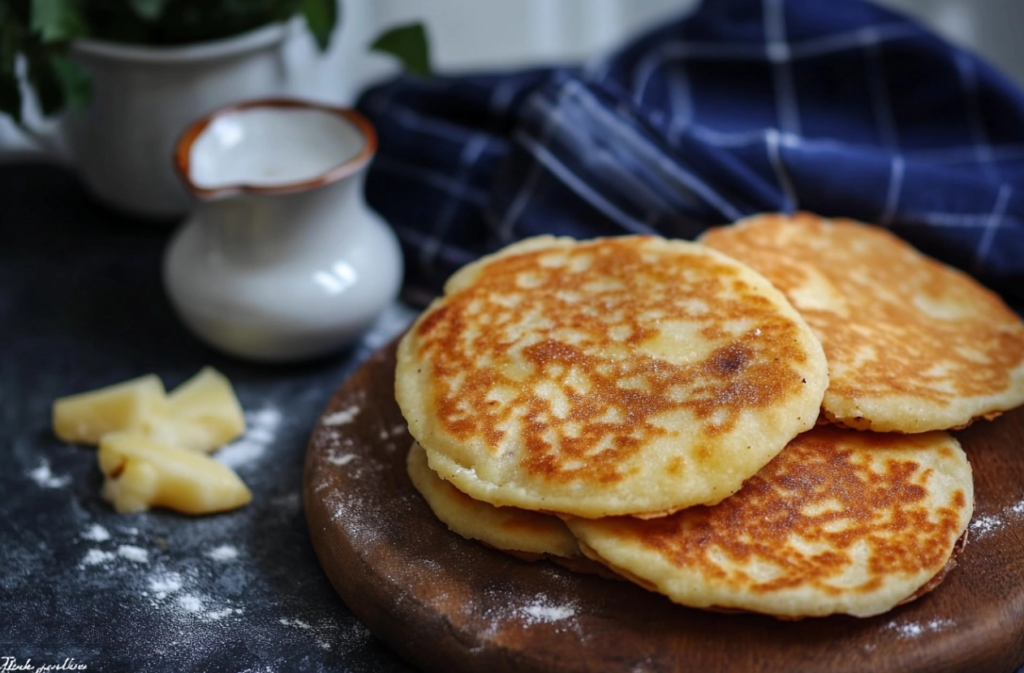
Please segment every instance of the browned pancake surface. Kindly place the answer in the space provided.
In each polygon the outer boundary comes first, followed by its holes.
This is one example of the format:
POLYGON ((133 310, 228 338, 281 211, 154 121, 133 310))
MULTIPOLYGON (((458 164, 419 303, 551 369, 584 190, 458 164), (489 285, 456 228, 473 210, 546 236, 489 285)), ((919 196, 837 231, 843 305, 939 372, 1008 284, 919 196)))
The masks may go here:
POLYGON ((428 452, 431 466, 473 497, 493 503, 591 516, 609 513, 659 513, 698 502, 714 502, 731 493, 799 431, 811 426, 813 399, 825 383, 820 350, 804 324, 778 294, 749 269, 700 246, 645 236, 580 242, 556 239, 489 259, 453 279, 446 295, 416 324, 399 351, 398 398, 413 434, 428 452), (698 495, 684 493, 690 473, 698 495), (657 472, 658 480, 644 481, 645 470, 657 472), (438 457, 450 459, 447 468, 439 466, 438 457), (608 505, 595 504, 609 491, 608 505))
POLYGON ((823 407, 828 417, 840 423, 861 429, 913 432, 960 427, 976 418, 1003 411, 1024 402, 1024 329, 1019 318, 996 296, 968 276, 923 255, 885 229, 848 220, 828 220, 806 213, 793 216, 762 215, 705 233, 701 241, 753 266, 782 290, 820 338, 830 364, 830 381, 823 407))
POLYGON ((973 488, 970 469, 957 441, 943 432, 908 435, 857 432, 823 425, 800 436, 733 496, 715 506, 690 508, 660 519, 643 520, 627 517, 568 522, 588 551, 621 573, 684 604, 699 607, 722 607, 757 611, 787 617, 815 616, 842 612, 858 615, 878 614, 908 599, 943 571, 973 512, 973 488))

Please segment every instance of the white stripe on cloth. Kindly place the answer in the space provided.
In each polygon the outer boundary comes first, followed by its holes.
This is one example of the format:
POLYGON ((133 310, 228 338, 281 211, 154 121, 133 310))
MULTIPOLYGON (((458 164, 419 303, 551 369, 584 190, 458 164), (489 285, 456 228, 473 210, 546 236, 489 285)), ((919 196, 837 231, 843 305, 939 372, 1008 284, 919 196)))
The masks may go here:
POLYGON ((585 107, 594 120, 603 123, 602 130, 617 135, 616 140, 622 143, 638 156, 684 186, 732 221, 743 216, 739 210, 693 173, 686 170, 674 159, 665 154, 662 150, 646 139, 630 126, 622 123, 604 106, 594 99, 591 93, 577 82, 571 81, 564 88, 577 102, 585 107))
POLYGON ((1014 190, 1010 185, 1003 183, 1000 188, 993 211, 987 222, 982 236, 977 247, 973 265, 973 270, 976 274, 984 271, 988 257, 996 232, 1002 225, 1003 217, 1010 198, 1014 190))
POLYGON ((440 118, 425 116, 405 107, 393 106, 388 110, 387 118, 394 121, 407 128, 450 141, 461 145, 467 142, 478 131, 474 129, 469 129, 440 118))
POLYGON ((899 145, 898 132, 893 109, 887 88, 887 81, 879 38, 876 30, 866 29, 861 32, 865 52, 864 56, 867 71, 866 76, 870 92, 873 116, 881 145, 891 151, 898 151, 899 145))
POLYGON ((902 189, 905 170, 905 162, 902 156, 896 154, 892 159, 891 163, 889 187, 887 194, 884 210, 880 217, 879 224, 886 226, 891 226, 893 222, 899 203, 900 196, 902 189))
POLYGON ((794 212, 799 210, 799 201, 792 182, 782 158, 780 148, 780 132, 776 129, 767 129, 764 133, 765 144, 768 156, 780 186, 786 197, 788 212, 794 212))
MULTIPOLYGON (((537 161, 537 166, 542 165, 555 175, 569 188, 595 208, 627 230, 633 233, 655 233, 649 225, 633 218, 608 201, 589 185, 578 177, 553 155, 543 143, 518 131, 515 135, 515 140, 525 147, 537 161)), ((511 240, 511 232, 507 238, 511 240)))
POLYGON ((978 99, 978 84, 974 61, 964 53, 957 53, 955 60, 967 111, 968 123, 972 141, 975 147, 975 155, 989 180, 996 182, 1000 179, 992 161, 992 153, 989 143, 988 136, 981 113, 980 103, 978 99))
POLYGON ((420 250, 419 261, 423 269, 429 272, 442 241, 444 240, 453 219, 460 206, 467 201, 465 195, 470 189, 468 181, 472 176, 472 170, 486 148, 487 137, 483 135, 476 135, 463 148, 460 158, 460 168, 455 179, 455 189, 449 192, 449 197, 437 216, 430 236, 420 250))
POLYGON ((765 47, 767 57, 772 66, 774 90, 774 99, 779 129, 782 133, 799 135, 801 131, 800 112, 790 59, 790 50, 786 40, 786 30, 783 0, 763 0, 765 47))
POLYGON ((441 260, 456 267, 466 265, 479 257, 477 253, 467 251, 455 245, 448 244, 444 241, 439 241, 430 237, 429 235, 418 229, 400 224, 393 224, 396 232, 407 245, 417 248, 428 245, 435 245, 438 250, 434 260, 441 260))
MULTIPOLYGON (((595 146, 593 140, 595 133, 582 125, 573 124, 566 120, 559 107, 553 107, 540 99, 530 100, 531 107, 537 108, 537 113, 555 121, 559 137, 571 138, 575 147, 587 147, 586 162, 587 167, 593 167, 600 163, 601 171, 611 176, 611 182, 629 192, 634 199, 640 202, 650 211, 663 212, 674 209, 675 204, 661 196, 627 167, 623 165, 605 149, 595 146)), ((617 130, 614 128, 601 130, 617 130)))
MULTIPOLYGON (((635 71, 633 85, 635 90, 644 90, 648 84, 647 80, 667 61, 679 60, 770 61, 765 44, 743 43, 722 43, 676 40, 662 43, 642 58, 635 71)), ((775 58, 779 60, 794 61, 820 57, 828 54, 865 48, 865 32, 869 33, 871 40, 878 44, 919 35, 923 32, 918 27, 902 23, 891 23, 799 41, 782 42, 786 49, 775 52, 775 58)), ((598 81, 607 74, 608 58, 591 63, 586 71, 589 77, 598 81)))

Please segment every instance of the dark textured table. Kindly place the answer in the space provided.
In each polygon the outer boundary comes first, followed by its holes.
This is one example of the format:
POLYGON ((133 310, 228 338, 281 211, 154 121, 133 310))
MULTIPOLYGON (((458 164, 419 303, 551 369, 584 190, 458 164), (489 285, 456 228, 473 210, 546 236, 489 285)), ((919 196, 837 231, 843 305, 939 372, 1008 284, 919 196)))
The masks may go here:
POLYGON ((336 596, 313 554, 302 509, 302 471, 306 445, 316 420, 333 393, 363 360, 401 331, 413 313, 397 304, 355 348, 334 357, 299 366, 252 365, 220 355, 198 342, 177 322, 159 281, 161 256, 171 230, 114 214, 90 201, 70 172, 42 165, 0 164, 0 461, 0 671, 33 670, 48 664, 80 671, 182 671, 251 672, 332 671, 388 673, 413 670, 371 635, 336 596), (99 496, 101 479, 93 448, 63 444, 50 431, 51 400, 153 371, 171 388, 206 365, 217 367, 231 379, 248 416, 249 433, 219 454, 252 487, 254 502, 237 512, 196 519, 162 511, 118 516, 99 496))
POLYGON ((67 664, 65 670, 112 671, 412 671, 358 622, 333 591, 312 550, 302 509, 302 469, 306 446, 315 421, 332 394, 359 363, 406 325, 412 312, 396 305, 356 347, 338 356, 299 366, 252 365, 223 356, 202 345, 181 326, 165 297, 160 278, 161 256, 171 230, 115 214, 90 201, 71 173, 44 165, 0 164, 0 488, 0 668, 67 664), (171 388, 206 365, 214 366, 229 376, 248 415, 249 433, 218 455, 237 470, 253 491, 253 503, 235 512, 196 519, 161 510, 135 515, 117 515, 99 496, 102 481, 93 448, 63 444, 51 433, 50 410, 54 398, 154 372, 171 388))

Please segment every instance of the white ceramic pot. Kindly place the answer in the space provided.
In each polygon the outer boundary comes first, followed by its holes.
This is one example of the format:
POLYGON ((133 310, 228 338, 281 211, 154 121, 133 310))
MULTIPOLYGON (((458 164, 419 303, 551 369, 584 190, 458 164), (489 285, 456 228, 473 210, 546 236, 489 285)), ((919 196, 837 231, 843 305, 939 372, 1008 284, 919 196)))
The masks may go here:
POLYGON ((226 108, 198 121, 185 132, 177 147, 175 165, 199 204, 192 217, 174 234, 164 259, 164 281, 169 297, 184 322, 206 343, 236 356, 259 361, 284 362, 323 356, 351 344, 396 297, 402 281, 402 257, 395 234, 363 200, 363 175, 376 150, 376 136, 369 122, 352 110, 286 100, 262 100, 226 108))
POLYGON ((284 24, 274 24, 233 38, 177 47, 153 47, 119 44, 83 39, 72 42, 70 55, 93 74, 93 98, 82 113, 68 113, 62 122, 64 142, 70 153, 69 160, 80 172, 88 188, 105 203, 133 214, 154 218, 179 218, 187 213, 193 202, 172 169, 171 159, 177 139, 189 123, 223 105, 246 99, 284 93, 287 73, 282 58, 282 45, 289 28, 284 24))

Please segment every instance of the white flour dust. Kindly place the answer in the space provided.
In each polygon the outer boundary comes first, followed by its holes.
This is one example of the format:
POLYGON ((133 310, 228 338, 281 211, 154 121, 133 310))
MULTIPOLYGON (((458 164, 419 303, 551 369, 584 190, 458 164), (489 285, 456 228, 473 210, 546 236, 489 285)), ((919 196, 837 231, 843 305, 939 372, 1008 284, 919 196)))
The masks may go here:
POLYGON ((67 486, 71 480, 70 475, 55 476, 51 470, 49 461, 43 459, 37 467, 27 473, 29 478, 32 479, 40 488, 57 489, 67 486))
POLYGON ((117 552, 119 556, 127 560, 140 564, 149 562, 149 554, 147 550, 133 545, 122 545, 118 547, 117 552))
POLYGON ((233 468, 256 461, 265 453, 266 449, 276 438, 278 428, 282 420, 282 413, 274 407, 266 407, 262 410, 245 413, 247 429, 244 435, 239 439, 220 450, 215 456, 217 460, 233 468))
POLYGON ((337 466, 342 466, 346 465, 358 457, 354 454, 340 454, 333 450, 331 450, 325 458, 326 461, 331 464, 337 466))
POLYGON ((90 549, 86 554, 81 563, 82 566, 86 566, 107 565, 116 558, 115 557, 114 553, 98 549, 90 549))
POLYGON ((896 631, 901 638, 914 638, 930 632, 937 632, 946 630, 956 626, 954 621, 946 619, 935 619, 927 622, 912 622, 901 624, 895 621, 890 622, 882 628, 896 631))
POLYGON ((1006 522, 997 515, 989 515, 975 519, 969 524, 969 529, 972 535, 979 537, 983 537, 1004 527, 1006 522))
POLYGON ((284 626, 289 627, 314 638, 317 645, 324 650, 332 650, 334 644, 340 644, 342 649, 346 651, 356 647, 370 638, 370 632, 358 622, 352 628, 341 630, 335 622, 328 620, 321 620, 319 624, 315 625, 306 620, 295 618, 291 619, 281 618, 277 622, 284 626))
POLYGON ((177 573, 171 572, 161 574, 151 577, 148 585, 150 590, 158 600, 162 600, 170 594, 175 593, 183 587, 181 576, 177 573))
POLYGON ((210 550, 206 554, 206 556, 214 560, 223 562, 230 561, 237 559, 239 555, 237 548, 231 545, 224 544, 210 550))
POLYGON ((357 417, 361 410, 359 406, 354 405, 345 409, 335 412, 324 417, 323 421, 323 425, 328 426, 339 426, 349 424, 357 417))
POLYGON ((382 429, 379 434, 379 438, 382 440, 386 440, 394 436, 396 436, 405 431, 407 427, 405 424, 400 424, 393 426, 390 430, 386 429, 382 429))
MULTIPOLYGON (((132 545, 119 545, 114 552, 96 548, 88 550, 81 562, 80 566, 104 566, 109 567, 113 565, 119 560, 124 560, 136 564, 147 564, 149 560, 149 553, 146 549, 132 545)), ((100 526, 95 526, 81 536, 91 535, 87 538, 96 541, 105 541, 110 539, 109 533, 100 526)))
POLYGON ((230 600, 214 606, 215 601, 212 597, 199 593, 189 588, 190 581, 177 572, 169 571, 159 571, 150 576, 148 583, 148 591, 143 591, 142 596, 150 598, 150 606, 167 613, 173 619, 191 619, 196 618, 206 621, 218 621, 233 615, 239 615, 244 612, 242 608, 233 607, 230 600))
POLYGON ((111 536, 108 530, 101 525, 94 523, 85 531, 80 534, 81 537, 87 540, 98 542, 102 542, 110 540, 111 536))
POLYGON ((179 596, 176 602, 180 608, 186 612, 191 613, 199 612, 203 606, 202 600, 197 596, 190 594, 179 596))
POLYGON ((533 602, 519 609, 519 613, 525 625, 555 622, 568 619, 576 615, 576 608, 571 605, 559 605, 551 603, 545 594, 540 594, 533 602))

